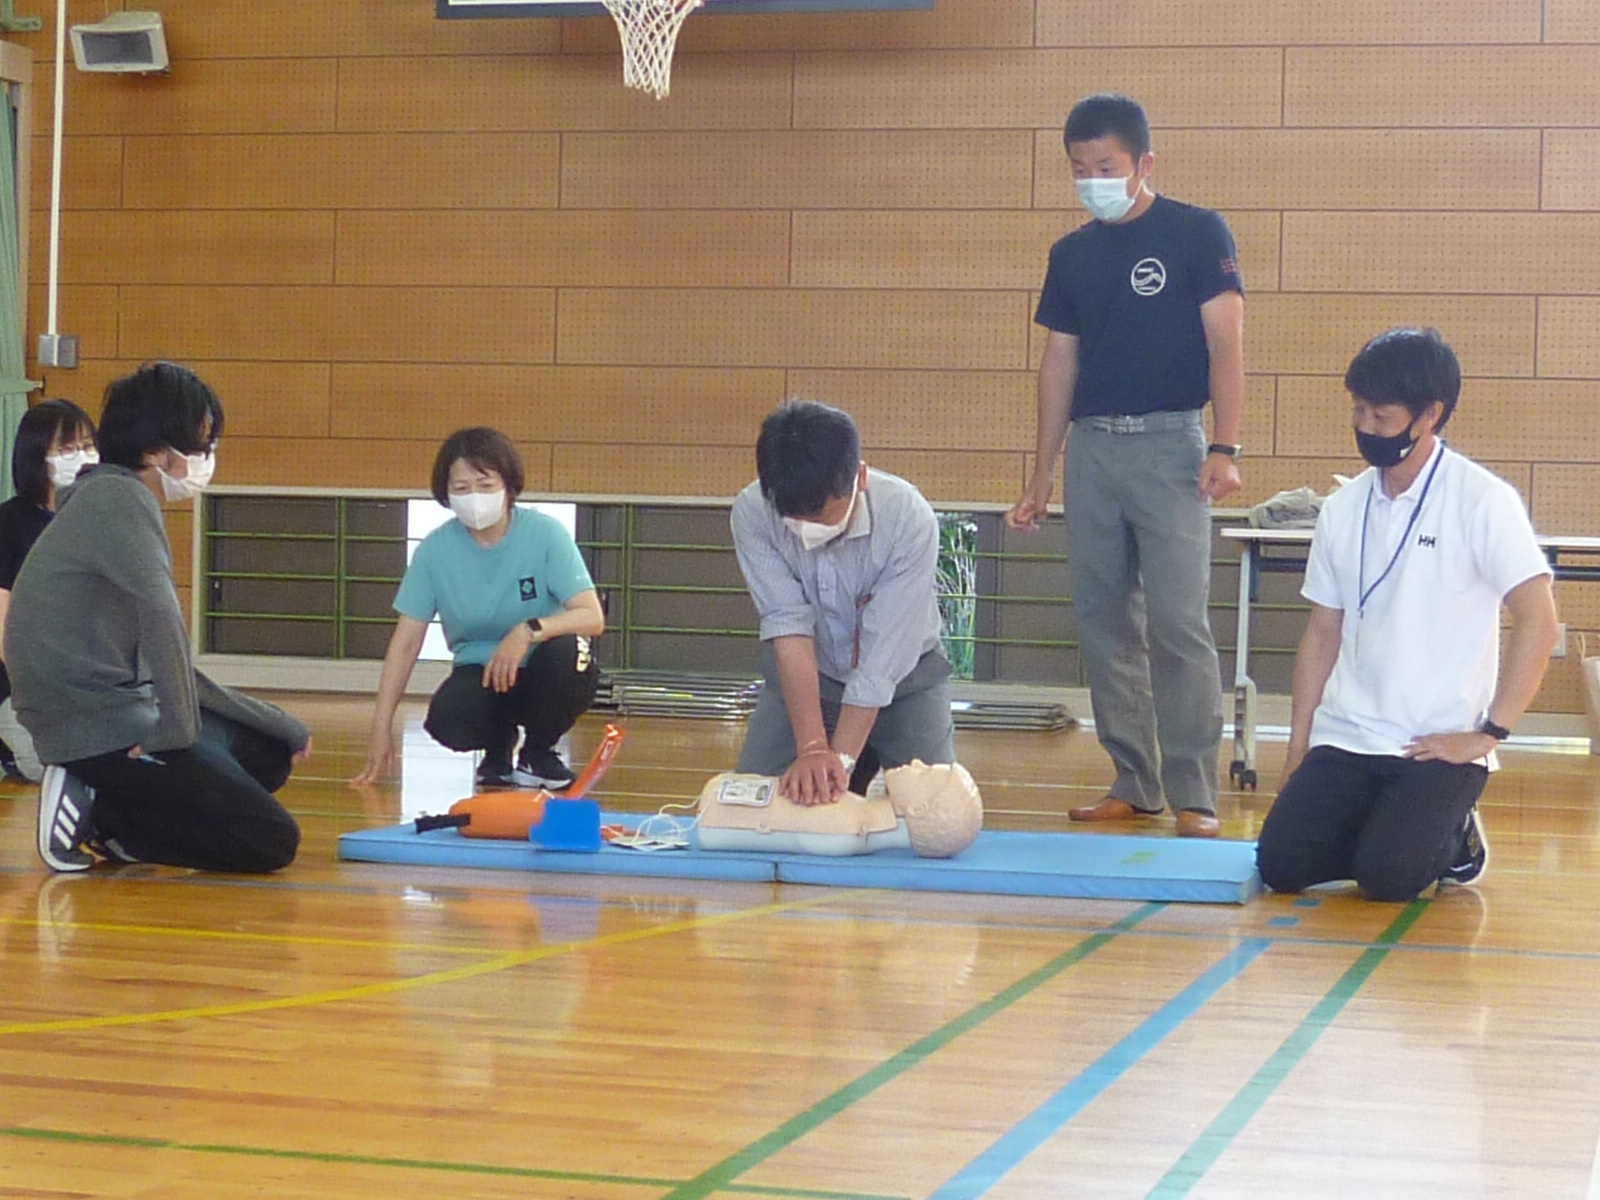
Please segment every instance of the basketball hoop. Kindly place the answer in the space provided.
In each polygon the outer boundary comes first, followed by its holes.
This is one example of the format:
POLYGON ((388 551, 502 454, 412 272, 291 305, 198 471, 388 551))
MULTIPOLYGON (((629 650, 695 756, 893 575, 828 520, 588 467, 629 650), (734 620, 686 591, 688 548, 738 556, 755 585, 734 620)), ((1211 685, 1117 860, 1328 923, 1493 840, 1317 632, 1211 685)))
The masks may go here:
POLYGON ((689 14, 706 0, 602 0, 614 19, 621 35, 625 86, 650 92, 658 99, 666 98, 669 91, 671 66, 678 32, 689 14))

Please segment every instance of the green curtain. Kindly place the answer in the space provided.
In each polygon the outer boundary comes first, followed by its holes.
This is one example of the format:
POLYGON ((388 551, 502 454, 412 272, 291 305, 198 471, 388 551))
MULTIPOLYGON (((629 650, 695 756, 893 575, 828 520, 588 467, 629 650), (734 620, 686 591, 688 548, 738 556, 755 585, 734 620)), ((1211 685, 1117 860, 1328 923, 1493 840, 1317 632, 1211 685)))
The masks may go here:
POLYGON ((28 406, 28 393, 38 385, 25 379, 25 317, 19 279, 18 211, 15 109, 12 84, 4 86, 4 102, 0 106, 0 498, 10 497, 14 490, 11 475, 12 448, 20 419, 28 406))

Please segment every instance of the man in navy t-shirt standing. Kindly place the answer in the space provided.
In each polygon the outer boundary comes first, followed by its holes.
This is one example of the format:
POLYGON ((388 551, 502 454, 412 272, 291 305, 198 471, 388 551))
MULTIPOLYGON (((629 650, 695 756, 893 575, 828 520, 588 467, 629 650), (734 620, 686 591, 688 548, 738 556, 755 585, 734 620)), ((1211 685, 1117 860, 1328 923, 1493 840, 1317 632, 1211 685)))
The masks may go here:
POLYGON ((1065 442, 1065 505, 1076 616, 1098 738, 1115 763, 1116 777, 1104 799, 1068 813, 1074 821, 1129 820, 1174 809, 1180 836, 1214 837, 1222 694, 1217 657, 1207 618, 1211 541, 1210 505, 1240 488, 1236 465, 1244 384, 1242 352, 1243 290, 1232 236, 1219 214, 1155 195, 1147 186, 1154 162, 1146 113, 1128 97, 1096 94, 1076 104, 1063 135, 1080 199, 1094 219, 1054 244, 1035 319, 1050 331, 1039 376, 1036 463, 1032 479, 1006 520, 1011 529, 1032 530, 1046 513, 1057 459, 1065 442), (1213 404, 1213 441, 1208 441, 1201 415, 1208 400, 1213 404))

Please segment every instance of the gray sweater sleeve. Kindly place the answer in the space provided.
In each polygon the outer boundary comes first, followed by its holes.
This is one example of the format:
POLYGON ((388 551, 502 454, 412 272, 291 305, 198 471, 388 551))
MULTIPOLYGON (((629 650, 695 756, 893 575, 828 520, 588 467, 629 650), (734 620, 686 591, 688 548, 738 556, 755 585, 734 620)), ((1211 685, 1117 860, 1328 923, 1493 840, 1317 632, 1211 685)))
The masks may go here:
POLYGON ((188 633, 173 582, 170 550, 160 509, 141 483, 131 495, 139 502, 112 505, 110 488, 83 495, 79 502, 92 500, 105 509, 103 536, 96 540, 97 565, 107 581, 120 590, 138 617, 138 663, 150 680, 158 708, 157 726, 143 748, 151 752, 189 747, 199 736, 199 710, 188 633))

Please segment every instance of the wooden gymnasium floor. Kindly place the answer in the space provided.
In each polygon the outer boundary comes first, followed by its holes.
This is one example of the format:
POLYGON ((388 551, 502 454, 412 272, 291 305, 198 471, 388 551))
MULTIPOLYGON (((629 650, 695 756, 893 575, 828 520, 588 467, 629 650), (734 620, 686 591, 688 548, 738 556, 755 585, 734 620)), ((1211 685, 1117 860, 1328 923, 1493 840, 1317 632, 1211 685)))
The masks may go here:
MULTIPOLYGON (((307 832, 300 861, 273 879, 210 877, 147 867, 51 878, 35 862, 33 793, 10 784, 0 796, 0 1197, 239 1197, 798 1198, 804 1200, 1067 1197, 1596 1197, 1600 1120, 1599 759, 1515 751, 1485 797, 1494 857, 1485 884, 1398 907, 1344 895, 1264 898, 1243 908, 1029 900, 728 884, 590 880, 337 863, 338 832, 400 819, 398 788, 357 793, 340 782, 359 766, 367 709, 351 699, 286 698, 316 729, 317 757, 283 795, 307 832)), ((1064 827, 1063 807, 1094 793, 1105 772, 1091 734, 963 734, 960 753, 983 785, 994 826, 1064 827)), ((739 730, 709 722, 638 720, 603 791, 611 805, 642 808, 689 795, 733 757, 739 730)), ((1251 836, 1269 797, 1226 797, 1227 834, 1251 836)), ((601 724, 587 719, 573 742, 586 755, 601 724)), ((1274 780, 1280 747, 1266 746, 1263 779, 1274 780)))

